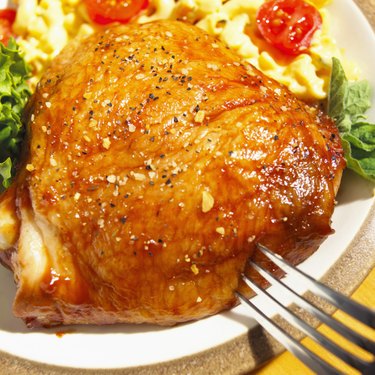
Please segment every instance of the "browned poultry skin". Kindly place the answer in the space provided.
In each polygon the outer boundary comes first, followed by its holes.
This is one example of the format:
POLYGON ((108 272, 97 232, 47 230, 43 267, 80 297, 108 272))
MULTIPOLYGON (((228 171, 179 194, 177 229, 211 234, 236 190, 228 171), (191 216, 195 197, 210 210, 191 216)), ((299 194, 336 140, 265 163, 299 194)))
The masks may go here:
POLYGON ((67 47, 44 76, 28 108, 30 151, 26 161, 27 167, 18 181, 17 203, 22 223, 29 220, 35 223, 46 247, 46 265, 39 283, 29 284, 25 275, 28 264, 22 257, 29 251, 27 237, 21 238, 16 259, 13 263, 19 287, 14 306, 14 313, 32 325, 70 324, 75 323, 104 324, 121 322, 169 324, 203 317, 231 307, 237 302, 233 292, 238 287, 240 275, 258 240, 283 253, 288 252, 290 258, 303 258, 314 250, 331 231, 330 220, 344 162, 336 128, 331 121, 316 110, 295 99, 288 91, 250 66, 242 64, 239 57, 216 40, 195 27, 176 22, 165 21, 146 25, 119 26, 67 47))

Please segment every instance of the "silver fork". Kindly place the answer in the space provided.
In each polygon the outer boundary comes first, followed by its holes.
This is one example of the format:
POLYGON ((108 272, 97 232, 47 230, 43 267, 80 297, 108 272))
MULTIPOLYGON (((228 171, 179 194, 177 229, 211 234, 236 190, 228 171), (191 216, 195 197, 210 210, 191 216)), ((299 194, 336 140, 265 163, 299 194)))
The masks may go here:
MULTIPOLYGON (((374 330, 375 326, 375 310, 366 307, 354 301, 322 284, 287 262, 280 256, 259 243, 258 249, 284 271, 300 280, 310 291, 323 298, 333 305, 374 330)), ((326 336, 322 334, 295 314, 266 290, 258 285, 243 273, 242 278, 249 287, 258 295, 262 295, 277 308, 281 316, 291 324, 352 367, 364 374, 375 374, 375 361, 368 362, 345 350, 326 336)), ((262 312, 254 303, 239 292, 235 293, 251 310, 253 316, 258 322, 265 329, 287 349, 314 371, 319 374, 337 374, 341 372, 325 361, 297 340, 262 312)), ((250 265, 264 278, 272 285, 277 285, 282 288, 283 292, 292 296, 295 303, 346 338, 369 353, 375 356, 375 342, 361 335, 327 314, 300 295, 284 282, 274 277, 271 273, 252 261, 248 261, 250 265)))

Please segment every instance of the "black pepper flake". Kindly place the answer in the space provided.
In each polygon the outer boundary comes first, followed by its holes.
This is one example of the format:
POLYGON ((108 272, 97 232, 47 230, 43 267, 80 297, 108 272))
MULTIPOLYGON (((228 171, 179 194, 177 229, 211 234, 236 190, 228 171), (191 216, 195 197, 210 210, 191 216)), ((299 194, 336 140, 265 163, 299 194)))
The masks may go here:
POLYGON ((199 112, 200 108, 200 107, 201 106, 197 105, 194 110, 194 112, 199 112))
POLYGON ((164 158, 165 156, 165 154, 160 154, 160 158, 164 158))
POLYGON ((176 117, 175 116, 173 120, 175 124, 176 123, 178 122, 178 118, 176 117))
POLYGON ((235 151, 230 151, 228 152, 229 156, 233 156, 234 152, 235 151))
POLYGON ((150 186, 154 186, 155 185, 154 181, 150 181, 149 184, 150 186))
POLYGON ((155 98, 154 94, 150 93, 152 94, 149 94, 149 97, 150 99, 154 99, 155 98))
POLYGON ((153 142, 155 141, 155 137, 153 135, 151 138, 150 136, 150 141, 153 142))
POLYGON ((124 216, 119 219, 122 224, 125 224, 127 220, 127 218, 128 217, 124 216))
POLYGON ((277 135, 276 134, 273 138, 275 141, 279 140, 279 136, 277 135))

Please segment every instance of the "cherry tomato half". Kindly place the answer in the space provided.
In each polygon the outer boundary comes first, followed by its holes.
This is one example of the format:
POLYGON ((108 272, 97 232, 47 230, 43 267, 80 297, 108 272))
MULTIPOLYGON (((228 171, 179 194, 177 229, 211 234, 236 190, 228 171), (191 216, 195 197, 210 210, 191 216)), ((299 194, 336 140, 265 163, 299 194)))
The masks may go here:
POLYGON ((127 23, 130 19, 136 15, 142 10, 147 8, 149 0, 84 0, 86 5, 87 11, 90 17, 95 23, 105 25, 114 22, 127 23))
POLYGON ((13 35, 12 32, 12 24, 14 23, 16 15, 16 11, 13 9, 4 9, 0 10, 0 42, 4 44, 5 45, 7 45, 9 38, 13 35))
POLYGON ((320 13, 316 8, 302 0, 271 0, 265 2, 259 9, 256 17, 258 28, 262 36, 267 42, 287 55, 297 55, 304 52, 310 47, 312 38, 316 30, 320 28, 322 24, 322 19, 320 13))

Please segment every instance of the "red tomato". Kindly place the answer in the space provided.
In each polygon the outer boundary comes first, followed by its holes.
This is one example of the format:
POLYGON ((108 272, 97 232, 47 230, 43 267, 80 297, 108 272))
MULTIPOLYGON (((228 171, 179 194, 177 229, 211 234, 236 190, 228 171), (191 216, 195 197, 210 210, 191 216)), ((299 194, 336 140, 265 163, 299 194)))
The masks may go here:
POLYGON ((147 0, 84 0, 88 13, 90 17, 94 22, 102 25, 107 24, 114 22, 127 23, 130 19, 136 15, 142 10, 147 8, 149 1, 147 0))
POLYGON ((318 10, 314 7, 301 0, 271 0, 264 3, 259 9, 256 16, 258 28, 264 39, 270 44, 286 54, 291 55, 296 55, 304 52, 310 47, 313 34, 322 26, 322 19, 318 10))
POLYGON ((13 9, 1 9, 0 12, 0 42, 4 44, 5 45, 7 45, 9 38, 13 35, 12 32, 12 24, 14 23, 16 15, 16 11, 13 9))

